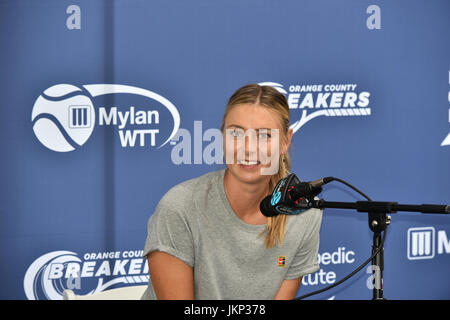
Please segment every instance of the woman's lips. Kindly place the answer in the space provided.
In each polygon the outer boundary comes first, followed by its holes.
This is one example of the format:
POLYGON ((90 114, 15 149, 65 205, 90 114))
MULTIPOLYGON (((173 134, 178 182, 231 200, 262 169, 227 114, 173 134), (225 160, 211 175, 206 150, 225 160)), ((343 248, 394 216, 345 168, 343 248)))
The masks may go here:
POLYGON ((239 160, 238 162, 239 166, 248 169, 250 169, 258 167, 260 163, 259 161, 251 161, 239 160))

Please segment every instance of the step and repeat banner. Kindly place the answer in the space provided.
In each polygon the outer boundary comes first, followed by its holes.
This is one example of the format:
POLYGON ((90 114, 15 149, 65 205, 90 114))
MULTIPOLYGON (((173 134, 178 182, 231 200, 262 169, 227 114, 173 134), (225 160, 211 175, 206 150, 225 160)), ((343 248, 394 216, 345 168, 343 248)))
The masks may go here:
MULTIPOLYGON (((273 86, 288 98, 294 135, 291 152, 293 173, 306 182, 330 175, 348 181, 375 200, 414 204, 449 204, 450 195, 450 2, 420 0, 210 1, 202 0, 102 1, 0 1, 0 90, 1 94, 0 121, 0 258, 0 299, 62 299, 62 292, 69 287, 77 294, 89 294, 123 286, 147 284, 150 272, 142 254, 147 233, 147 222, 160 198, 173 186, 185 180, 225 167, 217 134, 228 98, 240 87, 253 82, 273 86)), ((402 212, 393 214, 385 243, 384 295, 388 299, 450 299, 450 216, 402 212)), ((304 277, 297 296, 309 293, 339 281, 371 256, 372 237, 367 214, 349 210, 325 209, 319 254, 320 271, 304 277)), ((346 282, 309 299, 372 299, 373 274, 370 264, 346 282)), ((326 186, 320 197, 329 201, 359 201, 362 196, 334 181, 326 186)))

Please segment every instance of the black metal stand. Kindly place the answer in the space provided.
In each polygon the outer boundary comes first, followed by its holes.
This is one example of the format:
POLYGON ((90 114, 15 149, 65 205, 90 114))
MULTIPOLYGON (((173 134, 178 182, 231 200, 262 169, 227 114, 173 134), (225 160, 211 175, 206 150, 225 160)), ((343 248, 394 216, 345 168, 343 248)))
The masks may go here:
POLYGON ((384 260, 384 250, 383 246, 381 242, 381 224, 384 224, 384 232, 386 232, 386 227, 389 223, 390 217, 383 214, 377 215, 376 219, 372 221, 371 216, 375 215, 369 212, 369 222, 370 228, 373 232, 372 249, 372 255, 376 252, 375 256, 372 260, 373 285, 372 294, 372 300, 384 300, 383 293, 383 282, 384 260), (382 220, 381 223, 378 221, 382 220))
POLYGON ((384 251, 381 234, 386 231, 387 226, 390 224, 391 217, 386 214, 391 213, 395 213, 398 211, 405 211, 427 213, 437 213, 450 214, 450 206, 446 205, 439 205, 425 204, 419 205, 399 204, 395 202, 361 201, 353 202, 330 202, 322 200, 312 200, 306 205, 310 208, 316 208, 323 209, 327 208, 342 209, 353 209, 359 212, 364 212, 368 213, 368 221, 370 230, 373 232, 372 255, 376 253, 372 261, 373 283, 373 300, 386 300, 383 296, 383 282, 384 260, 384 251))

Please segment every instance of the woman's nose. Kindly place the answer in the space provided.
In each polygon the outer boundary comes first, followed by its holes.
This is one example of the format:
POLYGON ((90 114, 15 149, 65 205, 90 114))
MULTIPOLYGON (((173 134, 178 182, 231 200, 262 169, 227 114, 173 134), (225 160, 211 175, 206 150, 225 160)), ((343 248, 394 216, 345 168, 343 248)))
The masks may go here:
POLYGON ((250 134, 245 136, 245 151, 246 159, 250 160, 254 160, 256 161, 258 157, 258 144, 257 135, 255 134, 250 134))

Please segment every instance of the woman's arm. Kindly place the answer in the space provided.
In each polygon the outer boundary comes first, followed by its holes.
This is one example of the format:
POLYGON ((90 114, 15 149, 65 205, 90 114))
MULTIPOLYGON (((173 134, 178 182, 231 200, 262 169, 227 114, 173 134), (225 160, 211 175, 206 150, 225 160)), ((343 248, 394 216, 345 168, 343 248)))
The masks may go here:
POLYGON ((301 277, 297 279, 288 280, 284 280, 281 285, 274 299, 277 300, 290 300, 294 299, 297 292, 301 283, 302 277, 301 277))
POLYGON ((188 265, 181 260, 167 253, 158 251, 153 251, 148 257, 149 270, 151 279, 157 299, 164 300, 194 300, 194 281, 193 268, 188 265))

